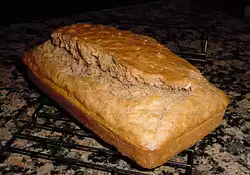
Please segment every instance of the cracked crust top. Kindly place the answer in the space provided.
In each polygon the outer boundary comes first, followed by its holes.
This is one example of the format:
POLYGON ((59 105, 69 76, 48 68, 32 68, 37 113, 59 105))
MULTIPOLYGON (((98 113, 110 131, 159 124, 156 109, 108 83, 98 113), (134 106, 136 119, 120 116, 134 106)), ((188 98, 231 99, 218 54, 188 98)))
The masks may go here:
POLYGON ((81 24, 77 24, 57 29, 52 35, 53 38, 59 38, 62 40, 66 39, 74 42, 87 43, 99 48, 110 56, 114 56, 119 63, 127 67, 136 74, 140 75, 145 78, 150 79, 158 79, 163 82, 167 85, 181 88, 186 86, 195 78, 200 76, 200 71, 188 62, 174 54, 170 50, 159 43, 154 39, 150 37, 142 35, 135 34, 129 31, 122 30, 118 30, 114 27, 101 25, 81 24))

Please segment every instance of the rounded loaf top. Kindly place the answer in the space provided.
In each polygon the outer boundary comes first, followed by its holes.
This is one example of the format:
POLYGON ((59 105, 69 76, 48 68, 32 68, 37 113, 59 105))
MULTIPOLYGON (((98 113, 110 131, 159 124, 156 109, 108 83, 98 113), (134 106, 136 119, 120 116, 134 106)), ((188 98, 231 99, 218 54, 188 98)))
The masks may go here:
POLYGON ((136 74, 140 75, 140 77, 150 77, 150 79, 158 79, 163 82, 168 86, 179 88, 183 88, 190 85, 191 81, 196 79, 200 79, 201 75, 200 71, 183 58, 181 58, 169 50, 168 48, 161 44, 156 40, 148 36, 136 34, 130 31, 120 30, 114 27, 97 24, 72 24, 74 25, 64 27, 57 29, 53 34, 52 32, 52 37, 56 37, 60 36, 63 38, 68 37, 78 42, 75 43, 91 44, 100 48, 106 53, 113 56, 120 64, 127 67, 136 74))

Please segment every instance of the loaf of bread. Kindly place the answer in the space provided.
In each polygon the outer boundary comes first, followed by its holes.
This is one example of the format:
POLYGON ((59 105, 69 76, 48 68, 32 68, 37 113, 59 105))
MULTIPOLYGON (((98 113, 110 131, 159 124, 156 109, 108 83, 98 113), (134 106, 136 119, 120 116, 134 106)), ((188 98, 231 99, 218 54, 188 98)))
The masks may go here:
POLYGON ((31 79, 48 95, 102 139, 106 142, 116 147, 120 153, 132 159, 139 165, 145 168, 153 168, 161 165, 177 154, 188 148, 214 130, 220 124, 229 101, 228 97, 220 90, 207 81, 197 69, 184 59, 179 57, 152 38, 109 26, 89 24, 75 24, 60 28, 53 32, 50 39, 26 53, 23 60, 29 69, 31 79))

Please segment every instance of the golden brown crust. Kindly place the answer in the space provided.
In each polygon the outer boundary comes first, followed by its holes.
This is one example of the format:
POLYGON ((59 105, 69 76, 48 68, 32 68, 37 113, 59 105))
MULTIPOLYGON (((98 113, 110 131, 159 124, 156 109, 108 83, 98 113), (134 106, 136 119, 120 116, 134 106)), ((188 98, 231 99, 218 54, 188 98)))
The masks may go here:
POLYGON ((172 157, 177 154, 193 145, 196 142, 190 141, 192 139, 197 140, 197 138, 202 138, 205 136, 220 124, 224 114, 224 111, 222 111, 217 114, 192 130, 189 131, 173 142, 167 142, 160 149, 151 151, 146 149, 141 149, 127 142, 123 138, 102 125, 98 121, 93 120, 92 116, 88 116, 82 108, 80 103, 76 100, 67 96, 67 92, 65 90, 61 89, 54 84, 50 81, 43 78, 27 69, 27 73, 29 77, 35 84, 41 88, 44 93, 53 99, 61 106, 73 116, 77 118, 81 122, 88 128, 95 132, 99 137, 108 143, 116 146, 119 151, 124 155, 129 157, 137 162, 141 166, 145 168, 154 168, 158 166, 163 164, 172 157))
POLYGON ((62 44, 64 40, 76 42, 85 46, 81 46, 89 48, 94 44, 94 48, 97 48, 109 55, 114 56, 119 63, 133 71, 137 74, 144 75, 148 78, 160 79, 170 86, 183 87, 188 84, 194 78, 191 76, 199 75, 199 70, 190 64, 185 60, 179 58, 168 49, 159 43, 154 39, 147 36, 139 35, 133 33, 129 31, 119 30, 113 27, 101 25, 76 24, 74 25, 68 26, 60 28, 53 33, 52 36, 53 41, 58 44, 60 43, 62 44))
POLYGON ((88 127, 105 141, 114 145, 123 154, 133 159, 140 165, 147 168, 152 168, 160 165, 176 154, 192 145, 219 125, 229 100, 222 91, 216 88, 205 79, 196 68, 183 59, 179 58, 153 39, 126 31, 120 31, 110 27, 79 24, 58 29, 52 36, 52 40, 44 43, 25 55, 24 62, 39 79, 54 90, 53 94, 58 93, 81 111, 78 115, 85 114, 83 120, 88 127))

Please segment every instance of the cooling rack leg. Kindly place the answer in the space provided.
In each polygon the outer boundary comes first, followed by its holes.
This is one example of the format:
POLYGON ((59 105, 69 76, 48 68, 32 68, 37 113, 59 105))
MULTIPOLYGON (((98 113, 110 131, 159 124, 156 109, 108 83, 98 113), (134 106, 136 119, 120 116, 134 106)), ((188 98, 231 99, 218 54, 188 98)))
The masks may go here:
POLYGON ((195 145, 191 147, 191 149, 192 151, 188 153, 187 160, 187 164, 192 166, 187 169, 185 174, 188 175, 192 175, 193 173, 193 169, 194 169, 193 165, 194 153, 195 145))

